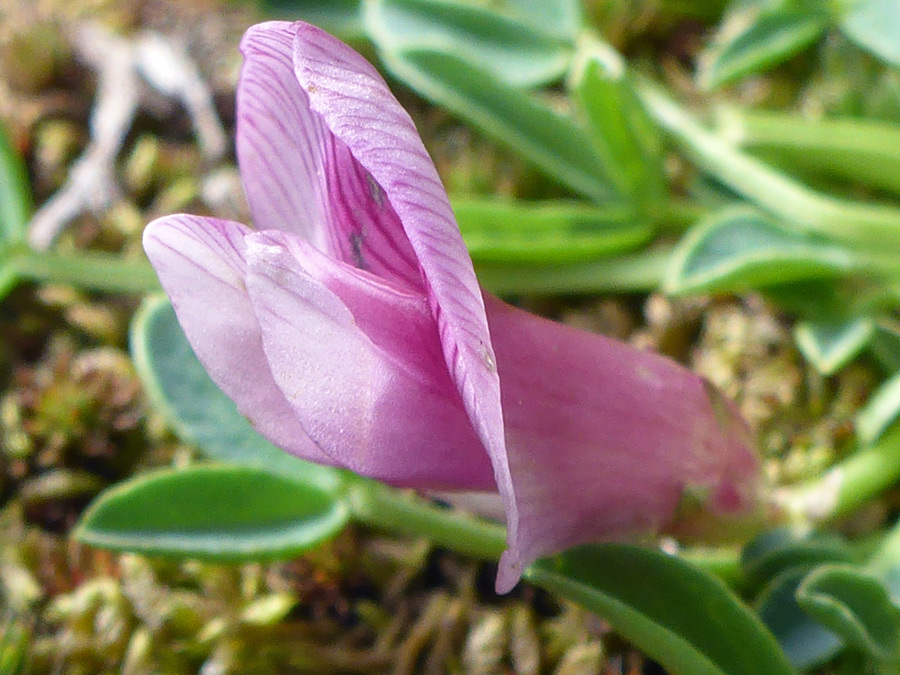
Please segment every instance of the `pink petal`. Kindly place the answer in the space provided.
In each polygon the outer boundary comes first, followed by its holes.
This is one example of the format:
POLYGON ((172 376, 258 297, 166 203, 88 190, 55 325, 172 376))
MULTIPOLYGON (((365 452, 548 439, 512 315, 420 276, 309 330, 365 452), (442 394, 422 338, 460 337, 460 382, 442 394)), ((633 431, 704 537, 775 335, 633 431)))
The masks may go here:
MULTIPOLYGON (((487 294, 485 298, 500 372, 510 468, 520 517, 510 548, 522 564, 581 543, 678 529, 680 516, 687 505, 701 508, 714 519, 748 519, 758 506, 758 463, 745 426, 729 406, 713 398, 703 379, 664 357, 524 313, 487 294)), ((497 589, 507 590, 519 579, 515 571, 503 566, 497 589)))
POLYGON ((244 283, 246 272, 244 237, 251 231, 241 224, 217 219, 182 215, 159 218, 146 227, 143 240, 144 247, 174 307, 180 322, 196 354, 214 381, 262 435, 277 445, 302 458, 325 464, 334 464, 309 439, 272 377, 263 350, 258 326, 244 283))
MULTIPOLYGON (((444 359, 471 421, 490 456, 499 490, 507 506, 507 521, 512 532, 517 528, 516 504, 506 456, 498 375, 483 303, 471 262, 458 229, 443 186, 411 120, 375 69, 351 48, 316 27, 298 23, 294 45, 294 61, 297 78, 309 97, 311 107, 383 191, 381 198, 399 217, 381 220, 382 228, 402 226, 418 261, 433 316, 437 319, 444 359)), ((390 238, 395 241, 401 238, 391 231, 390 238)), ((373 191, 373 200, 378 201, 377 191, 373 191)))
POLYGON ((292 44, 297 25, 285 22, 269 22, 252 27, 244 36, 241 47, 245 60, 238 89, 237 148, 242 178, 256 226, 260 230, 275 229, 299 234, 333 257, 384 277, 424 290, 415 255, 396 214, 372 176, 355 160, 344 142, 334 137, 319 115, 311 110, 307 94, 297 81, 292 62, 292 44))
POLYGON ((485 490, 493 487, 492 470, 442 361, 436 326, 423 298, 366 272, 332 260, 299 238, 269 231, 248 237, 248 288, 262 333, 263 345, 276 380, 307 432, 333 460, 359 473, 393 483, 420 488, 485 490))
POLYGON ((318 246, 324 234, 322 225, 326 222, 326 198, 320 184, 322 170, 321 145, 330 134, 318 116, 309 109, 307 97, 293 73, 292 52, 294 25, 288 22, 268 22, 253 26, 244 35, 240 46, 244 61, 237 90, 236 148, 246 195, 256 226, 261 229, 280 229, 305 236, 318 246))

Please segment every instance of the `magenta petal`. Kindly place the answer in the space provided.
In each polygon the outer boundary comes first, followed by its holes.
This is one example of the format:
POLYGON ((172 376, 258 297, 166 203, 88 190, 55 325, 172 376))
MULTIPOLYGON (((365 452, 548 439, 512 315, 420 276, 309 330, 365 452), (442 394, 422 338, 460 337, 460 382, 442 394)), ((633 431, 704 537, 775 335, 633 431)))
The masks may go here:
POLYGON ((332 133, 346 145, 353 157, 371 176, 398 217, 383 221, 383 227, 402 226, 418 261, 433 315, 437 321, 445 361, 471 420, 492 461, 497 484, 508 505, 507 520, 513 530, 516 522, 515 501, 505 451, 498 374, 481 296, 471 262, 458 229, 443 186, 411 120, 375 69, 351 48, 316 27, 301 23, 296 26, 294 61, 297 78, 307 93, 312 109, 320 115, 332 133))
POLYGON ((196 354, 216 384, 231 398, 259 432, 277 445, 300 457, 321 463, 332 464, 331 460, 316 447, 308 437, 273 379, 263 351, 258 325, 244 283, 246 271, 244 237, 252 231, 240 224, 212 218, 178 215, 158 219, 146 227, 143 240, 144 247, 176 311, 179 320, 196 354))
MULTIPOLYGON (((489 319, 500 371, 509 461, 520 521, 510 546, 522 564, 580 543, 678 529, 680 516, 738 519, 752 515, 758 505, 758 464, 746 427, 726 403, 715 398, 703 379, 665 358, 604 337, 586 333, 525 313, 486 295, 489 319)), ((505 590, 517 581, 516 571, 502 568, 497 587, 505 590)))
POLYGON ((492 469, 473 431, 457 393, 442 364, 436 326, 422 299, 367 273, 329 259, 303 241, 287 234, 261 232, 248 238, 248 288, 261 329, 264 348, 276 380, 310 437, 335 461, 359 473, 393 483, 420 488, 485 490, 493 487, 492 469))
POLYGON ((251 27, 242 38, 241 46, 244 62, 237 90, 236 148, 246 195, 256 226, 261 229, 279 229, 302 235, 318 246, 326 235, 321 225, 325 223, 326 203, 324 191, 320 187, 322 168, 321 145, 330 134, 319 117, 310 111, 306 94, 293 73, 292 48, 295 25, 288 22, 267 22, 251 27))
POLYGON ((397 216, 374 179, 353 157, 345 144, 331 133, 320 116, 310 108, 307 94, 297 81, 292 62, 293 42, 297 24, 282 22, 269 22, 252 27, 245 35, 241 47, 245 60, 238 89, 237 150, 246 193, 257 229, 278 230, 299 234, 332 257, 418 289, 424 290, 416 258, 397 216))

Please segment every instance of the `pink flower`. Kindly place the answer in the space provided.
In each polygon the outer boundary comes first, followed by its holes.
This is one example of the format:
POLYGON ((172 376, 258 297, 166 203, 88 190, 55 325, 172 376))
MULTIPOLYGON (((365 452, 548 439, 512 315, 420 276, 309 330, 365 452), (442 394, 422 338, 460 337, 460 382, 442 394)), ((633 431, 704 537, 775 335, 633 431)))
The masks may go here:
POLYGON ((496 585, 501 592, 513 587, 527 564, 539 557, 590 540, 702 528, 699 524, 748 518, 758 511, 759 463, 749 446, 746 428, 728 403, 713 395, 702 379, 663 357, 535 317, 481 292, 441 182, 413 124, 373 67, 346 45, 310 24, 271 22, 252 27, 241 42, 245 61, 238 90, 237 151, 244 184, 256 228, 207 217, 176 215, 156 220, 145 229, 144 244, 194 349, 214 380, 265 437, 300 458, 343 467, 395 485, 435 491, 500 492, 509 534, 496 585))

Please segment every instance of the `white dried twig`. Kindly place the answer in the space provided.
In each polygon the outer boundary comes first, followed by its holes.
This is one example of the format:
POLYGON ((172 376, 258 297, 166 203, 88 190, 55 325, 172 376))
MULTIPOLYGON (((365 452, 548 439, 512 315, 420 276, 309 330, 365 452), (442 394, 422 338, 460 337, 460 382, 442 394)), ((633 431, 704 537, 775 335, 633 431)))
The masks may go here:
POLYGON ((84 24, 73 35, 74 49, 79 58, 98 72, 98 87, 90 121, 90 141, 84 153, 72 164, 66 184, 38 210, 29 226, 28 241, 37 250, 46 250, 70 221, 84 211, 101 212, 110 207, 121 194, 115 175, 115 163, 140 106, 141 75, 148 85, 165 95, 183 103, 196 131, 201 151, 212 162, 220 160, 228 149, 227 136, 215 110, 211 92, 184 49, 177 48, 166 38, 155 32, 143 32, 133 40, 120 37, 95 24, 84 24))

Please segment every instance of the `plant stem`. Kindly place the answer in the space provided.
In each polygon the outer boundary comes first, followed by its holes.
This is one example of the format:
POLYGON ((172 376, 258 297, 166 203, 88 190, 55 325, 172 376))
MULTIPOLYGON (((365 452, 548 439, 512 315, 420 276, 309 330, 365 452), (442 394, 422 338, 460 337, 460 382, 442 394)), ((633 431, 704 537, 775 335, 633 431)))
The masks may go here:
POLYGON ((839 199, 817 192, 733 147, 705 128, 657 87, 646 80, 638 80, 638 92, 651 115, 701 168, 746 198, 801 229, 859 245, 873 248, 900 245, 900 209, 839 199))
POLYGON ((454 509, 445 508, 433 502, 370 480, 358 479, 348 483, 347 491, 352 513, 355 519, 366 524, 391 531, 425 538, 438 545, 463 554, 490 561, 497 561, 506 546, 505 528, 498 524, 464 514, 454 509))
POLYGON ((799 486, 785 490, 781 499, 789 513, 803 520, 817 522, 833 519, 850 513, 895 483, 900 479, 900 426, 896 426, 881 436, 879 440, 832 467, 822 476, 799 486))
POLYGON ((13 270, 20 279, 27 279, 38 282, 71 284, 85 289, 108 292, 142 294, 161 290, 155 271, 145 260, 127 260, 118 255, 93 252, 84 252, 68 254, 33 251, 23 247, 11 252, 5 268, 13 270))
POLYGON ((592 262, 540 267, 503 264, 481 264, 476 267, 477 276, 484 287, 494 293, 502 295, 515 294, 597 293, 608 292, 643 292, 655 290, 660 286, 672 253, 671 247, 660 247, 629 255, 592 262))

